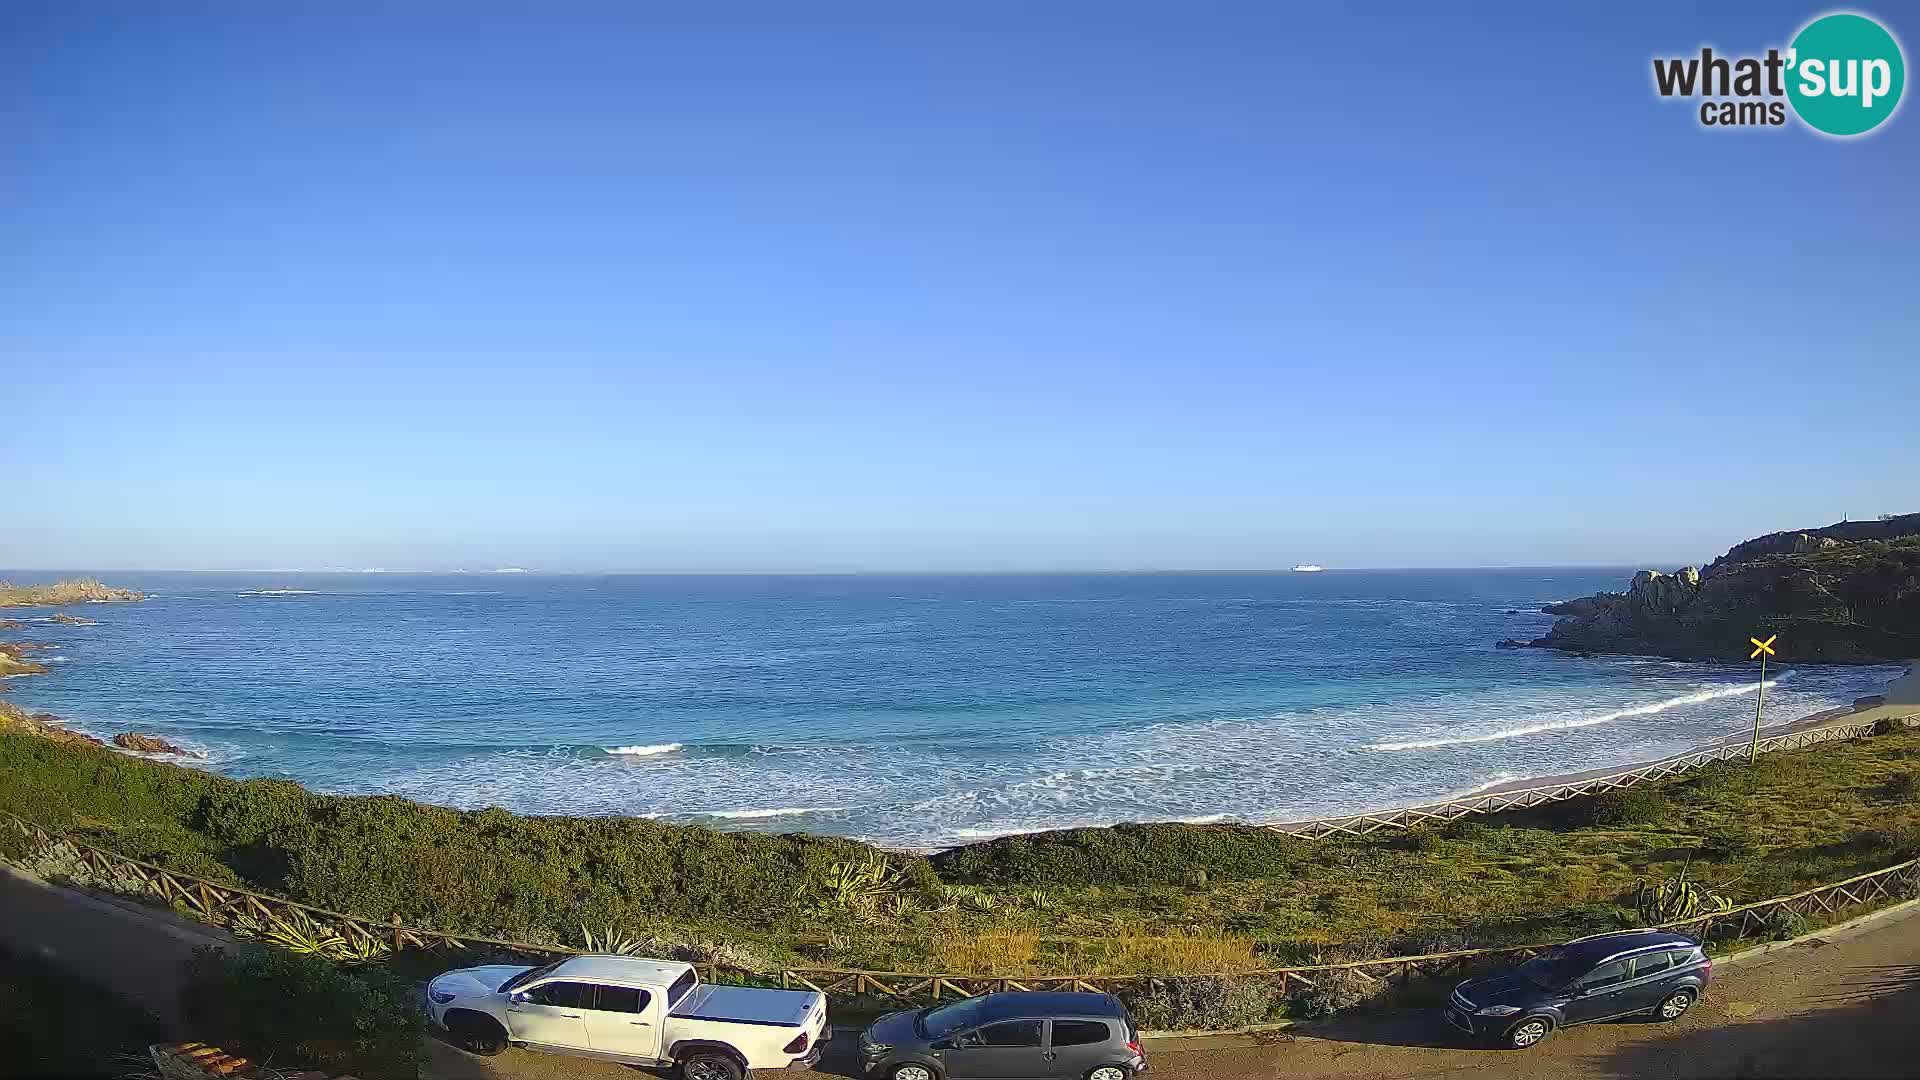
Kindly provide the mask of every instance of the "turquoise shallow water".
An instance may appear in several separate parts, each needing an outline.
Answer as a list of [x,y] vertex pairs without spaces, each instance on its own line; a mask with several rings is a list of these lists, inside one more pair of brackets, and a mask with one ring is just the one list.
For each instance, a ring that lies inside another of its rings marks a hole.
[[[430,802],[534,812],[650,815],[728,827],[845,833],[905,846],[938,846],[1009,832],[1126,820],[1286,820],[1435,799],[1512,779],[1646,759],[1752,724],[1754,672],[1748,668],[1493,649],[1494,640],[1544,632],[1540,603],[1622,586],[1625,569],[944,576],[625,576],[321,574],[103,574],[155,596],[141,605],[88,605],[93,628],[37,622],[23,636],[54,643],[52,675],[12,681],[10,697],[100,735],[138,728],[205,750],[209,767],[238,776],[284,775],[330,791],[398,793]],[[1788,665],[1768,693],[1767,723],[1785,722],[1878,690],[1898,669]]]

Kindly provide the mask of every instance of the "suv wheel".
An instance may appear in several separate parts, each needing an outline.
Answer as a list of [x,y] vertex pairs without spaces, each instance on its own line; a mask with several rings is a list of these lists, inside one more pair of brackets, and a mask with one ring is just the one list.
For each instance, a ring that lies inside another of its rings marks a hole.
[[1695,999],[1695,994],[1690,990],[1682,989],[1674,992],[1666,997],[1656,1009],[1656,1017],[1661,1021],[1669,1021],[1677,1019],[1687,1011]]
[[935,1080],[935,1076],[931,1069],[923,1065],[910,1063],[898,1066],[890,1075],[892,1080]]
[[681,1080],[744,1080],[746,1073],[731,1057],[713,1053],[698,1053],[682,1060],[680,1067]]
[[1552,1029],[1552,1023],[1548,1018],[1535,1016],[1526,1018],[1517,1023],[1506,1032],[1504,1043],[1511,1049],[1526,1049],[1535,1045],[1548,1036]]

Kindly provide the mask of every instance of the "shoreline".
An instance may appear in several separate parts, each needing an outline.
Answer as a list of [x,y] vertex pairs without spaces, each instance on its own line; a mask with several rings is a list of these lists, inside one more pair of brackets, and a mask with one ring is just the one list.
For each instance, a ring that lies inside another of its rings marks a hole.
[[[1644,767],[1699,751],[1748,743],[1753,737],[1751,730],[1709,740],[1675,753],[1656,758],[1594,769],[1544,775],[1505,782],[1474,794],[1498,794],[1540,787],[1550,787]],[[1764,725],[1759,730],[1759,737],[1765,738],[1845,723],[1867,722],[1862,717],[1873,716],[1889,706],[1879,694],[1861,699],[1852,705],[1829,709],[1794,720]],[[1920,667],[1920,661],[1912,661],[1916,667]]]

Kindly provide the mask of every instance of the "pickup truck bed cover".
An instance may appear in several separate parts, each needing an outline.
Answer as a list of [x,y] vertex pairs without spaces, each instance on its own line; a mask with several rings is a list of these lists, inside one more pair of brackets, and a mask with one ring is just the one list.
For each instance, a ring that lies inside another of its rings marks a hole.
[[806,1022],[815,997],[811,992],[750,988],[702,983],[687,993],[670,1011],[673,1016],[715,1021],[797,1028]]

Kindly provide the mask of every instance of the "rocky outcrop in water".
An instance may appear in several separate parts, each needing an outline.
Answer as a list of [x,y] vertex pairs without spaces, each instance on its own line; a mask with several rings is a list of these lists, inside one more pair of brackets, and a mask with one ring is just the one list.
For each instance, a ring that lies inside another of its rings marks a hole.
[[1746,660],[1749,636],[1780,634],[1778,659],[1814,662],[1863,663],[1920,656],[1920,513],[1868,522],[1848,522],[1820,529],[1774,533],[1738,544],[1702,571],[1689,566],[1670,574],[1648,569],[1637,572],[1624,592],[1599,594],[1544,607],[1542,611],[1559,617],[1547,634],[1526,644],[1581,653],[1626,653],[1696,660]]
[[47,585],[16,585],[0,580],[0,607],[68,605],[89,602],[127,602],[145,600],[145,595],[133,590],[109,586],[95,579],[85,578],[65,580]]
[[114,736],[112,740],[113,745],[134,752],[183,756],[203,756],[194,751],[187,750],[157,736],[132,732],[126,732]]

